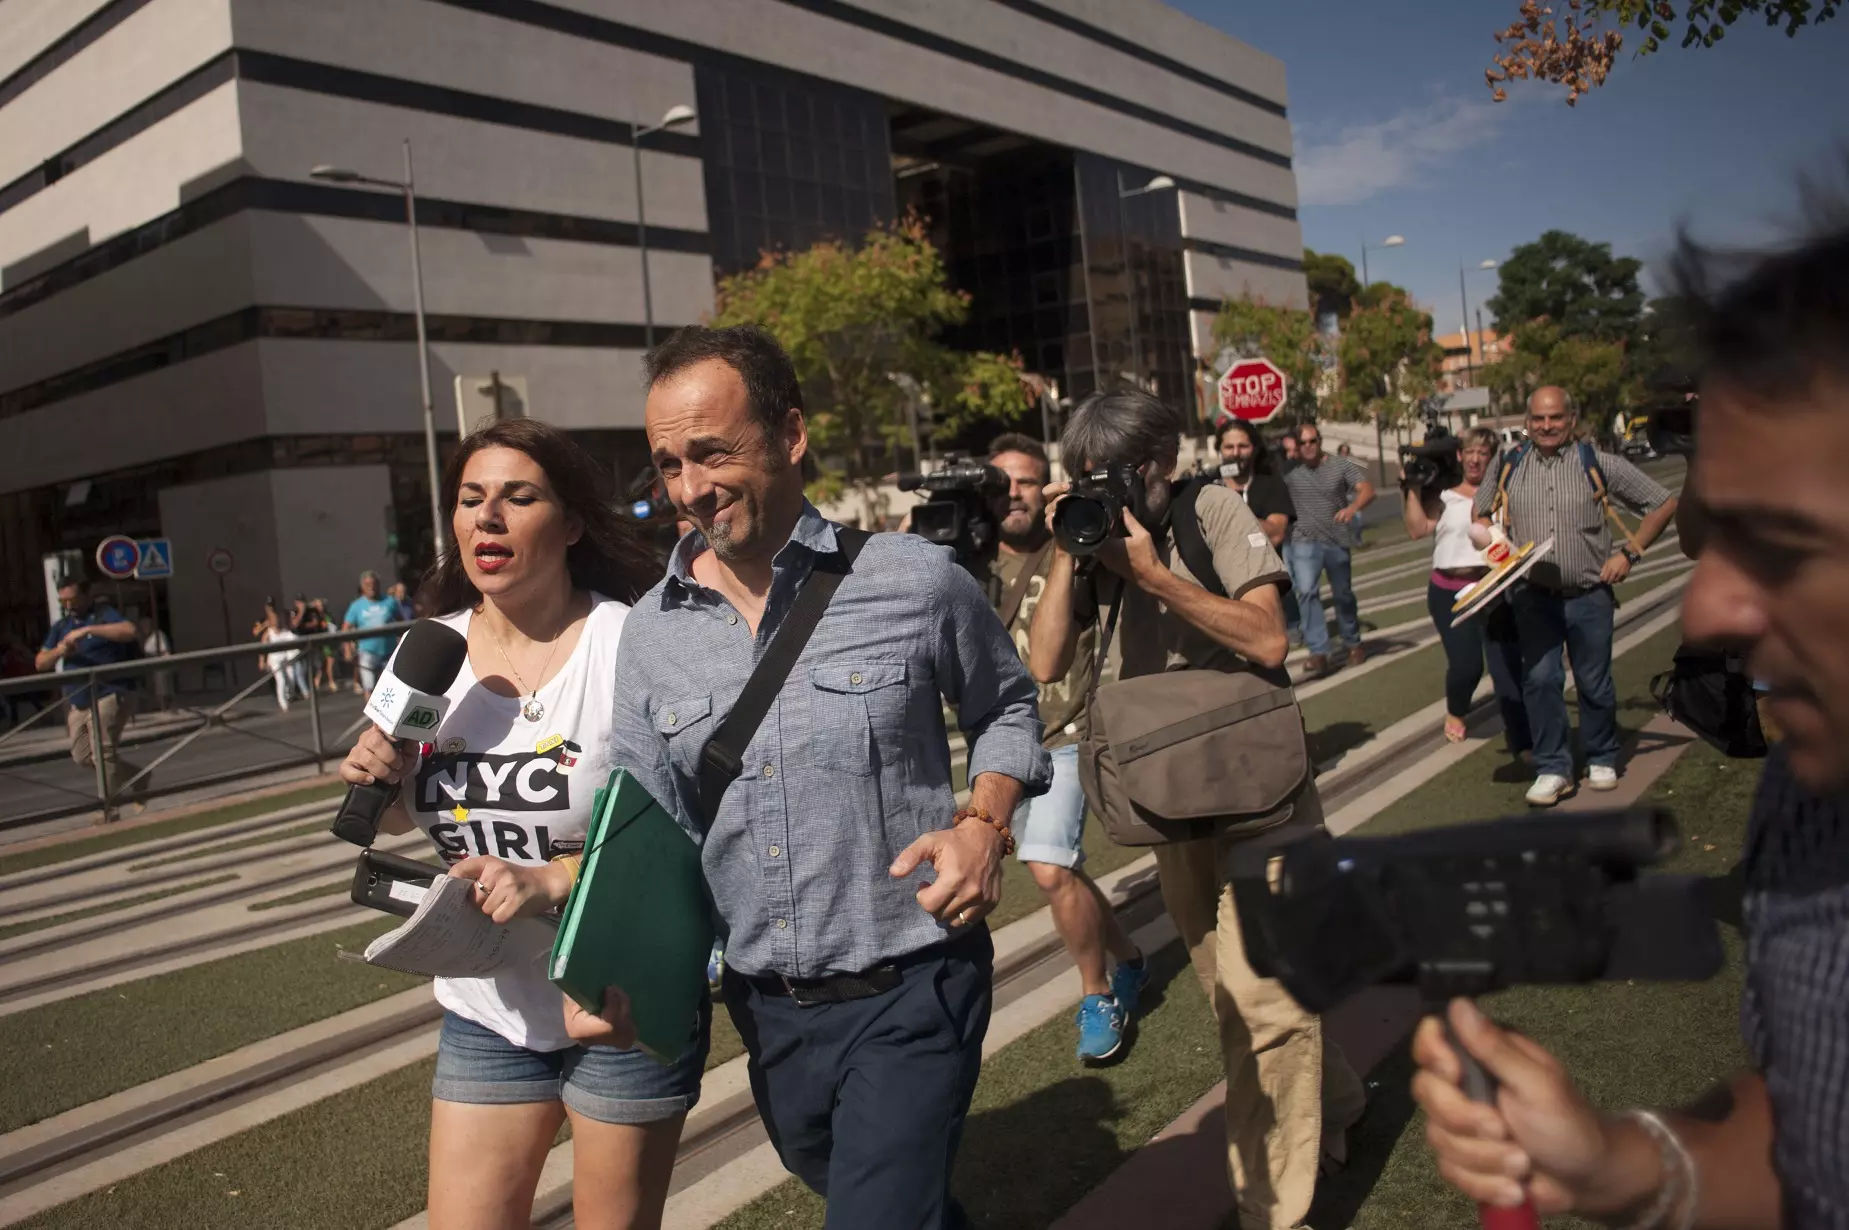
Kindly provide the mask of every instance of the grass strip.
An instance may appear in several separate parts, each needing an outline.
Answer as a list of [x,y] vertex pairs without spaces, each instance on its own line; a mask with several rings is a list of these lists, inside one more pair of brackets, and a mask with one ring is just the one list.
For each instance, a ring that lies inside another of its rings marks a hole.
[[321,785],[267,796],[168,820],[112,830],[0,857],[0,875],[46,866],[124,847],[201,830],[306,803],[336,800],[345,787]]
[[129,871],[145,871],[203,858],[222,853],[262,846],[296,837],[326,832],[329,821],[323,818],[310,821],[281,830],[249,835],[240,838],[198,848],[131,865]]
[[236,872],[216,876],[165,888],[104,904],[0,927],[0,941],[63,924],[114,912],[237,879]]
[[[1178,943],[1150,956],[1155,974],[1134,1044],[1122,1063],[1097,1069],[1082,1068],[1073,1057],[1074,1029],[1064,1012],[985,1060],[958,1157],[954,1188],[974,1224],[988,1230],[1037,1230],[1048,1225],[1223,1077],[1215,1020]],[[726,1218],[717,1230],[821,1230],[824,1202],[792,1179]],[[1031,1166],[1022,1162],[1025,1141],[1033,1141]]]
[[351,889],[351,876],[336,883],[316,886],[302,889],[284,896],[253,903],[246,907],[252,911],[264,911],[323,898],[348,894]]
[[357,951],[401,920],[382,918],[64,999],[0,1017],[0,1054],[10,1055],[6,1097],[0,1100],[0,1134],[265,1039],[386,997],[425,980],[336,957],[341,950]]

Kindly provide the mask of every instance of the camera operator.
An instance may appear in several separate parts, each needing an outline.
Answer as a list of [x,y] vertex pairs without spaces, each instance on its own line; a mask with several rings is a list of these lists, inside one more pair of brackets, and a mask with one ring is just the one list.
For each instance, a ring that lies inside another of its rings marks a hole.
[[1222,429],[1219,446],[1221,460],[1220,473],[1225,486],[1238,493],[1260,522],[1264,533],[1274,550],[1281,550],[1296,515],[1289,491],[1282,478],[1273,473],[1270,455],[1256,427],[1244,420],[1232,419]]
[[[1295,1227],[1307,1213],[1323,1156],[1346,1160],[1345,1133],[1366,1108],[1361,1082],[1323,1031],[1320,1018],[1301,1009],[1276,981],[1256,977],[1246,960],[1225,869],[1234,846],[1301,835],[1321,823],[1323,811],[1312,780],[1294,797],[1290,822],[1255,835],[1227,828],[1214,837],[1155,846],[1163,898],[1219,1019],[1226,1073],[1229,1172],[1243,1225]],[[1259,672],[1288,687],[1282,664],[1288,651],[1279,595],[1290,581],[1252,510],[1220,483],[1203,485],[1194,508],[1226,598],[1203,589],[1178,555],[1169,521],[1182,420],[1177,412],[1139,389],[1094,393],[1074,409],[1061,441],[1062,456],[1085,473],[1112,466],[1133,466],[1142,491],[1141,510],[1125,507],[1122,537],[1109,539],[1094,556],[1117,579],[1096,601],[1104,604],[1122,587],[1119,680],[1179,669]],[[1064,678],[1073,663],[1082,621],[1078,612],[1101,609],[1079,594],[1074,556],[1058,541],[1032,629],[1030,668],[1042,683]],[[1071,484],[1047,486],[1049,529]]]
[[1413,489],[1409,481],[1415,472],[1403,466],[1403,520],[1410,538],[1434,537],[1433,569],[1428,587],[1428,608],[1447,657],[1445,737],[1452,743],[1462,742],[1467,733],[1464,720],[1484,670],[1486,650],[1493,688],[1499,703],[1510,754],[1520,756],[1532,748],[1522,694],[1520,648],[1508,604],[1501,603],[1485,617],[1454,625],[1452,609],[1460,591],[1488,573],[1481,551],[1470,542],[1473,500],[1499,455],[1499,440],[1492,428],[1474,427],[1461,439],[1461,470],[1442,475],[1456,482]]
[[[1551,806],[1577,789],[1564,690],[1563,644],[1570,655],[1577,693],[1590,790],[1616,790],[1619,745],[1615,689],[1610,676],[1616,584],[1622,582],[1675,514],[1676,500],[1627,460],[1575,441],[1577,414],[1567,393],[1557,386],[1544,386],[1530,396],[1526,423],[1529,440],[1502,459],[1496,481],[1477,488],[1474,515],[1484,526],[1500,515],[1515,545],[1553,538],[1555,545],[1510,596],[1522,656],[1524,699],[1534,743],[1536,778],[1525,798],[1531,806]],[[1631,543],[1615,547],[1609,527],[1612,496],[1644,517]]]
[[1530,1196],[1541,1213],[1571,1211],[1607,1222],[1686,1227],[1839,1230],[1849,1218],[1849,927],[1849,642],[1841,633],[1849,615],[1849,386],[1849,209],[1839,205],[1826,233],[1756,261],[1739,280],[1715,290],[1710,256],[1685,243],[1678,262],[1679,299],[1691,307],[1706,361],[1691,482],[1700,493],[1704,539],[1681,613],[1688,640],[1743,654],[1750,673],[1768,687],[1764,706],[1786,736],[1769,757],[1753,806],[1745,852],[1746,977],[1741,1021],[1754,1070],[1735,1078],[1723,1117],[1602,1113],[1587,1102],[1555,1059],[1527,1039],[1499,1029],[1463,1003],[1449,1012],[1460,1041],[1502,1085],[1495,1106],[1469,1102],[1460,1090],[1458,1060],[1435,1018],[1423,1022],[1415,1043],[1415,1095],[1429,1116],[1427,1133],[1445,1177],[1473,1199],[1508,1206]]
[[[1050,908],[1054,924],[1081,974],[1084,996],[1077,1015],[1079,1060],[1095,1063],[1116,1056],[1148,975],[1143,958],[1082,866],[1086,801],[1078,777],[1078,737],[1084,720],[1097,634],[1095,622],[1080,631],[1072,664],[1062,679],[1039,686],[1039,711],[1054,776],[1047,794],[1024,802],[1017,812],[1018,858],[1027,865]],[[1047,454],[1039,440],[1011,432],[992,442],[988,462],[1010,478],[1009,492],[997,500],[994,517],[999,529],[993,566],[999,596],[998,610],[1024,663],[1029,660],[1030,628],[1053,561],[1052,539],[1045,522],[1044,489],[1051,475]],[[1107,976],[1106,952],[1115,960],[1115,970]]]

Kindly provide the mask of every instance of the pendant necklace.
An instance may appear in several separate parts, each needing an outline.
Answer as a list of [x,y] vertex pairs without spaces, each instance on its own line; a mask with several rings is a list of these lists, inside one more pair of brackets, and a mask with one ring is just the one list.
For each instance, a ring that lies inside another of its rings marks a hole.
[[[545,716],[545,707],[537,697],[537,688],[529,687],[507,653],[491,623],[484,623],[491,638],[520,687],[529,694],[520,707],[523,719],[537,724]],[[551,641],[547,656],[537,676],[543,680],[564,628]]]

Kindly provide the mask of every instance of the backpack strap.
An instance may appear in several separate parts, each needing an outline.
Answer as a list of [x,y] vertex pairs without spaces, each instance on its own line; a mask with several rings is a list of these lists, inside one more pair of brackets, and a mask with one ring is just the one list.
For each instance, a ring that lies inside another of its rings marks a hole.
[[1038,575],[1052,548],[1050,540],[1024,560],[1018,575],[1003,598],[998,612],[1003,626],[1011,629],[1033,580]]
[[744,752],[777,697],[837,590],[872,534],[859,529],[836,526],[838,554],[819,558],[734,704],[703,749],[697,776],[704,830],[711,830],[726,791],[742,770]]
[[1596,498],[1604,512],[1631,551],[1641,556],[1642,551],[1631,532],[1613,508],[1603,470],[1598,458],[1596,448],[1591,442],[1581,439],[1577,444],[1580,459]]
[[1512,474],[1526,458],[1531,448],[1529,441],[1524,441],[1515,447],[1505,452],[1501,458],[1498,475],[1496,493],[1493,499],[1489,515],[1492,522],[1500,521],[1507,527],[1508,481]]
[[1177,551],[1198,585],[1222,599],[1228,595],[1215,567],[1212,552],[1201,528],[1196,507],[1205,480],[1194,480],[1183,486],[1176,494],[1171,504],[1170,521]]

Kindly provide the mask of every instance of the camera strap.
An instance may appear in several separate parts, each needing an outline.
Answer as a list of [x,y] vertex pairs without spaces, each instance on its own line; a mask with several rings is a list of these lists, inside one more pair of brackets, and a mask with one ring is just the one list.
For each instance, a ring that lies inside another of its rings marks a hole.
[[872,534],[862,530],[836,526],[837,554],[817,558],[809,575],[735,703],[701,752],[698,782],[703,829],[710,832],[726,791],[742,770],[744,752],[791,673],[837,590]]
[[1018,574],[1010,586],[1000,605],[999,614],[1004,628],[1011,628],[1033,580],[1044,564],[1053,545],[1050,540],[1025,559]]
[[1224,598],[1228,595],[1215,567],[1212,552],[1201,528],[1196,506],[1203,484],[1195,480],[1183,486],[1176,494],[1171,504],[1170,521],[1176,549],[1198,585],[1216,596]]

